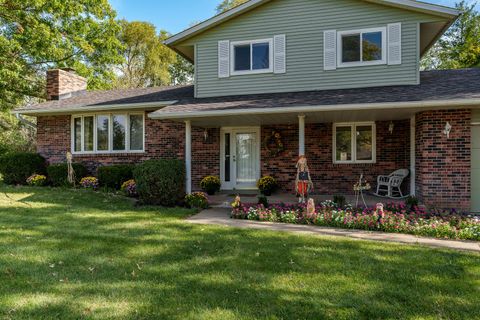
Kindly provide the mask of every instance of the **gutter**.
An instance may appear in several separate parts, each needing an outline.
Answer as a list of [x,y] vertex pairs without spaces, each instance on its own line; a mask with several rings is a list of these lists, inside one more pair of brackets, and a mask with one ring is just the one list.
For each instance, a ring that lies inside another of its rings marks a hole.
[[454,108],[480,106],[480,97],[473,99],[436,100],[423,101],[405,102],[372,103],[333,105],[300,106],[296,107],[255,108],[235,110],[218,110],[208,111],[186,112],[153,112],[147,116],[152,119],[160,119],[164,120],[169,119],[201,118],[212,117],[251,115],[283,114],[288,113],[299,114],[317,112],[348,111],[376,110],[383,109],[394,109],[433,108]]
[[117,104],[105,105],[101,105],[79,106],[62,108],[42,109],[35,110],[35,109],[14,110],[10,113],[17,115],[21,114],[26,115],[47,115],[63,113],[76,113],[94,111],[101,111],[122,110],[126,109],[130,110],[134,109],[149,109],[160,108],[174,104],[178,102],[178,100],[173,100],[169,101],[161,101],[146,103]]

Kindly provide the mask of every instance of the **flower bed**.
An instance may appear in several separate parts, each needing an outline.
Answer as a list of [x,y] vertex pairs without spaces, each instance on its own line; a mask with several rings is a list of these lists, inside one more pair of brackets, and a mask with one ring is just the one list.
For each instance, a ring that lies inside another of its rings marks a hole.
[[312,212],[308,213],[305,205],[274,204],[269,206],[242,204],[238,202],[234,203],[231,215],[232,218],[265,221],[316,225],[350,229],[355,229],[401,233],[440,238],[475,240],[480,240],[480,218],[458,214],[453,210],[449,212],[427,212],[418,208],[411,210],[401,204],[387,204],[383,210],[374,208],[362,209],[357,209],[350,206],[339,208],[331,201],[325,201]]

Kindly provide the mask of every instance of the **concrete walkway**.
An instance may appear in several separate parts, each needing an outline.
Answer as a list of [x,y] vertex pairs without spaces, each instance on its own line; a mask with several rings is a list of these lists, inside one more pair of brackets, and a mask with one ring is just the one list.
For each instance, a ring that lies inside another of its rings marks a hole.
[[320,235],[331,236],[345,237],[362,240],[370,240],[410,244],[418,244],[433,247],[472,251],[480,252],[480,242],[455,240],[448,240],[420,237],[412,235],[357,230],[332,228],[307,225],[301,225],[265,222],[245,220],[231,219],[229,215],[230,210],[226,208],[214,208],[203,211],[185,221],[196,224],[202,224],[221,225],[240,228],[245,228],[269,230],[292,232],[300,234]]

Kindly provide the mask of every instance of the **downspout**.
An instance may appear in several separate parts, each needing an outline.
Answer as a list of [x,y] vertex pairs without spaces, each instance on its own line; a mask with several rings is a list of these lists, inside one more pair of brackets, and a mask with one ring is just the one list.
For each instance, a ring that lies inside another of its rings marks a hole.
[[36,124],[32,123],[32,122],[25,119],[20,113],[15,113],[16,117],[19,121],[21,123],[25,125],[35,131],[36,131],[37,127]]

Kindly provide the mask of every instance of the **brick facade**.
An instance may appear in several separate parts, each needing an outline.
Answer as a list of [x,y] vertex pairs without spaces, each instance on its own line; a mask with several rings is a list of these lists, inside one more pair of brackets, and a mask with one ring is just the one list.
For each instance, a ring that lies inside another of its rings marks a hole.
[[220,129],[212,128],[207,129],[207,136],[206,140],[204,135],[205,129],[197,127],[192,127],[192,190],[200,190],[200,182],[202,178],[208,175],[220,176]]
[[[153,120],[145,116],[145,153],[126,153],[104,154],[80,155],[74,155],[74,160],[85,164],[92,173],[99,165],[107,165],[123,163],[136,163],[154,158],[178,158],[183,159],[184,149],[184,126],[180,123]],[[59,163],[65,161],[66,152],[71,150],[71,116],[42,116],[37,118],[37,151],[46,158],[49,163]]]
[[[138,163],[150,159],[184,159],[184,147],[185,127],[183,123],[168,121],[153,120],[145,116],[145,153],[133,153],[97,154],[87,155],[74,155],[74,161],[83,163],[94,175],[98,166],[128,163]],[[71,150],[71,116],[42,116],[37,118],[37,151],[46,158],[49,163],[61,163],[66,161],[66,152]],[[198,191],[201,178],[207,175],[219,175],[220,143],[219,129],[209,129],[207,138],[205,141],[204,128],[192,127],[192,175],[193,189]]]
[[[416,195],[428,206],[461,208],[468,209],[470,204],[470,110],[430,111],[416,114]],[[306,149],[316,194],[351,194],[353,185],[362,173],[375,188],[377,175],[388,174],[397,169],[410,167],[410,120],[394,121],[394,133],[389,132],[389,121],[376,121],[376,156],[377,160],[375,164],[332,164],[333,140],[332,123],[306,124],[305,133]],[[136,163],[155,158],[184,158],[184,143],[185,127],[183,123],[146,119],[145,153],[139,154],[74,155],[75,161],[84,163],[93,174],[97,166],[123,163]],[[272,175],[278,180],[283,191],[294,192],[295,163],[298,153],[298,125],[283,125],[261,126],[261,141],[275,130],[281,134],[285,150],[276,157],[271,157],[265,148],[261,147],[261,175]],[[220,130],[216,128],[208,128],[206,140],[204,128],[192,127],[192,174],[193,190],[199,190],[200,180],[207,175],[220,175]],[[65,162],[65,153],[70,150],[70,116],[42,116],[37,119],[38,128],[37,137],[38,151],[51,163]],[[448,120],[453,128],[449,140],[442,132]],[[404,183],[405,193],[409,192],[409,178]]]
[[[416,115],[416,194],[425,205],[440,208],[455,208],[470,209],[471,167],[471,110],[447,110],[422,112]],[[448,121],[452,127],[449,139],[443,132]]]
[[[375,164],[333,164],[333,128],[331,123],[325,124],[306,124],[305,131],[305,149],[316,194],[334,194],[338,193],[353,194],[353,184],[357,181],[361,174],[375,187],[377,175],[388,174],[397,169],[410,167],[409,151],[410,147],[410,120],[403,120],[394,122],[394,131],[391,135],[388,130],[390,122],[376,122],[376,146],[377,160]],[[285,146],[285,151],[275,159],[267,158],[267,152],[262,149],[262,175],[272,175],[278,180],[283,191],[294,192],[295,165],[298,154],[298,125],[284,125],[282,126],[270,126],[262,127],[262,139],[274,129],[282,134],[282,140]],[[409,185],[408,178],[404,183],[404,188],[408,193]]]

